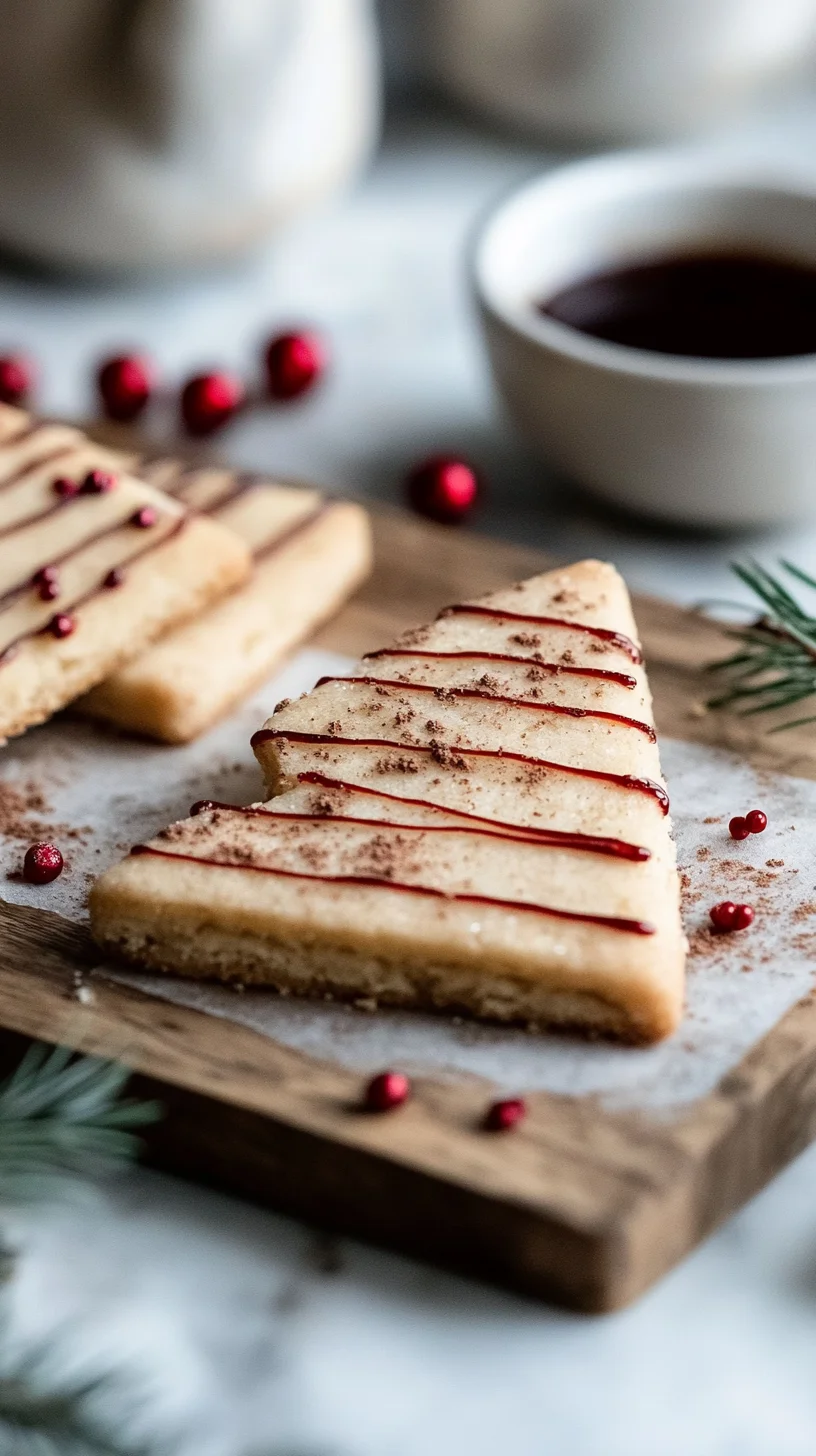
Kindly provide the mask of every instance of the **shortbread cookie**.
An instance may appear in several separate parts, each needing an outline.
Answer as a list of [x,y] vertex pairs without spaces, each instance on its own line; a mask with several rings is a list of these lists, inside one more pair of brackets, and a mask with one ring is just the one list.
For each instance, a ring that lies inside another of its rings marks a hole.
[[183,975],[264,984],[307,995],[374,998],[382,1004],[443,1009],[504,1021],[568,1026],[648,1042],[673,1031],[681,1014],[685,949],[679,914],[679,885],[647,683],[625,585],[611,566],[587,561],[442,613],[434,624],[405,634],[394,647],[366,657],[356,678],[328,680],[304,697],[280,707],[253,741],[274,798],[249,808],[205,804],[102,877],[91,894],[92,929],[101,946],[135,963]]
[[369,571],[371,551],[367,513],[353,503],[327,501],[314,491],[272,484],[258,477],[222,470],[195,470],[167,462],[153,467],[153,477],[165,491],[200,511],[207,511],[241,537],[253,553],[255,566],[251,580],[194,621],[170,633],[95,689],[78,706],[87,714],[168,742],[185,742],[199,735],[268,678],[284,657],[339,607]]
[[241,539],[218,522],[197,516],[156,489],[114,468],[114,457],[69,426],[37,422],[23,412],[0,405],[0,740],[46,719],[128,660],[169,627],[187,619],[245,579],[250,569],[249,553]]

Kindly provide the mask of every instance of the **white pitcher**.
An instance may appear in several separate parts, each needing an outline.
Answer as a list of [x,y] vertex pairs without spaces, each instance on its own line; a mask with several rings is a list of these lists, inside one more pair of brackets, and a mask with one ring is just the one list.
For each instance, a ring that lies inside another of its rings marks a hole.
[[379,107],[378,58],[370,0],[65,0],[0,0],[0,244],[51,263],[85,267],[127,267],[208,260],[239,252],[345,183],[369,152],[377,130]]
[[498,119],[548,134],[595,141],[668,137],[705,127],[734,113],[766,91],[793,80],[814,63],[816,52],[816,0],[416,0],[424,69],[456,97]]

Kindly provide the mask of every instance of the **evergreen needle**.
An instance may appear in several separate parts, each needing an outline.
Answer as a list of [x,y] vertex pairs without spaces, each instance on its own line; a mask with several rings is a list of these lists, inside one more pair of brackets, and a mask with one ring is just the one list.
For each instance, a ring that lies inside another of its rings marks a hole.
[[[709,665],[709,670],[723,674],[723,690],[707,702],[711,708],[731,708],[745,716],[786,708],[812,698],[814,712],[776,725],[771,731],[778,732],[816,721],[816,616],[809,613],[788,588],[784,581],[754,561],[733,566],[734,573],[756,596],[762,608],[761,614],[745,627],[730,627],[726,634],[740,645],[740,649],[728,657]],[[779,563],[784,574],[815,592],[816,580],[802,569],[784,560]]]
[[76,1057],[70,1050],[32,1043],[17,1068],[0,1087],[0,1202],[32,1201],[54,1193],[61,1187],[75,1191],[81,1187],[80,1179],[110,1175],[132,1160],[141,1145],[133,1129],[157,1120],[161,1114],[158,1104],[124,1099],[122,1093],[131,1071],[120,1064],[91,1057]]

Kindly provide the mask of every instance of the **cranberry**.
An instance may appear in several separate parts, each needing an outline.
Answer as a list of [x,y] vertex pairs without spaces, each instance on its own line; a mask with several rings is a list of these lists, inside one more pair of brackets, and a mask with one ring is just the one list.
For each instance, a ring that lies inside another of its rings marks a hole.
[[62,639],[68,637],[74,632],[76,624],[74,618],[66,613],[59,613],[50,619],[46,628],[55,638]]
[[466,462],[442,456],[431,458],[415,467],[408,476],[406,486],[409,503],[419,513],[444,524],[454,524],[462,520],[472,508],[479,491],[478,479],[473,469]]
[[766,829],[768,821],[767,816],[763,811],[755,809],[749,812],[745,821],[748,829],[751,834],[756,834],[761,833]]
[[724,931],[731,929],[736,908],[734,902],[726,901],[717,904],[710,909],[710,919],[715,928]]
[[494,1102],[488,1110],[484,1120],[484,1125],[487,1130],[494,1131],[509,1131],[516,1127],[525,1117],[527,1113],[527,1108],[523,1099],[517,1098],[512,1098]]
[[48,843],[38,843],[31,846],[24,855],[23,874],[25,880],[33,884],[47,884],[56,879],[62,872],[64,865],[63,858],[58,848]]
[[738,931],[744,929],[751,925],[755,917],[755,913],[753,907],[747,904],[736,904],[732,921],[731,930]]
[[750,831],[745,817],[741,816],[734,816],[729,823],[729,831],[732,838],[736,840],[744,840],[749,837]]
[[142,529],[148,529],[154,526],[158,519],[158,513],[154,507],[147,506],[139,509],[135,512],[131,518],[131,523],[135,526]]
[[29,362],[20,355],[7,355],[0,358],[0,402],[14,406],[21,405],[26,401],[33,384],[33,371]]
[[111,473],[101,469],[93,469],[83,479],[80,489],[82,494],[103,494],[111,492],[116,487],[116,477]]
[[46,565],[36,571],[32,578],[32,584],[36,586],[46,582],[55,582],[58,578],[58,568],[52,565]]
[[181,397],[181,411],[183,423],[190,434],[200,436],[212,433],[223,427],[234,415],[243,402],[245,390],[239,379],[227,373],[213,373],[193,377],[184,387]]
[[37,583],[37,590],[40,600],[45,602],[54,600],[60,595],[60,588],[58,580],[54,579],[44,579]]
[[709,912],[711,921],[715,928],[723,932],[729,932],[741,930],[746,928],[754,921],[754,909],[749,905],[726,901],[713,906]]
[[125,572],[120,568],[114,567],[107,573],[103,579],[103,587],[107,589],[117,589],[123,585],[125,578]]
[[80,486],[78,482],[67,477],[57,477],[53,483],[53,491],[60,497],[66,499],[76,496],[80,490]]
[[294,399],[308,392],[319,380],[326,368],[327,358],[324,344],[315,334],[308,332],[287,332],[274,337],[267,346],[265,357],[268,395],[275,400],[286,401]]
[[121,422],[129,422],[135,419],[144,409],[150,397],[152,389],[152,372],[147,360],[134,355],[112,357],[99,368],[97,383],[104,411],[108,418]]
[[368,1111],[383,1112],[391,1110],[401,1105],[410,1097],[411,1085],[408,1077],[401,1073],[392,1071],[385,1071],[375,1076],[369,1083],[365,1091],[364,1104]]

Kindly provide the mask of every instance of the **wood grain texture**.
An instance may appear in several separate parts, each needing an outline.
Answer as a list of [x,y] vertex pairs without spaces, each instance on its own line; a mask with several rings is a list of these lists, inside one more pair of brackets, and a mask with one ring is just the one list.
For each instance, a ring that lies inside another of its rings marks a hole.
[[[338,1066],[316,1061],[243,1027],[160,1001],[109,980],[86,933],[49,913],[0,904],[0,1023],[10,1035],[0,1053],[9,1057],[18,1036],[35,1037],[122,1059],[168,1108],[168,1118],[149,1136],[149,1155],[160,1166],[230,1189],[268,1205],[590,1312],[615,1309],[637,1296],[748,1198],[816,1135],[816,1006],[810,998],[795,1008],[708,1097],[671,1119],[602,1110],[595,1099],[532,1095],[529,1118],[511,1138],[485,1134],[479,1127],[489,1090],[474,1077],[450,1084],[420,1079],[415,1099],[395,1116],[376,1118],[359,1112],[360,1080]],[[458,597],[473,596],[552,565],[536,553],[435,527],[384,510],[375,514],[377,568],[365,590],[320,636],[320,643],[351,654],[374,647]],[[807,731],[769,738],[758,724],[701,710],[709,687],[702,665],[725,649],[720,630],[666,604],[641,598],[636,603],[662,733],[734,748],[756,763],[816,778],[816,743]],[[87,976],[96,996],[92,1005],[80,1005],[72,991],[77,970]]]

